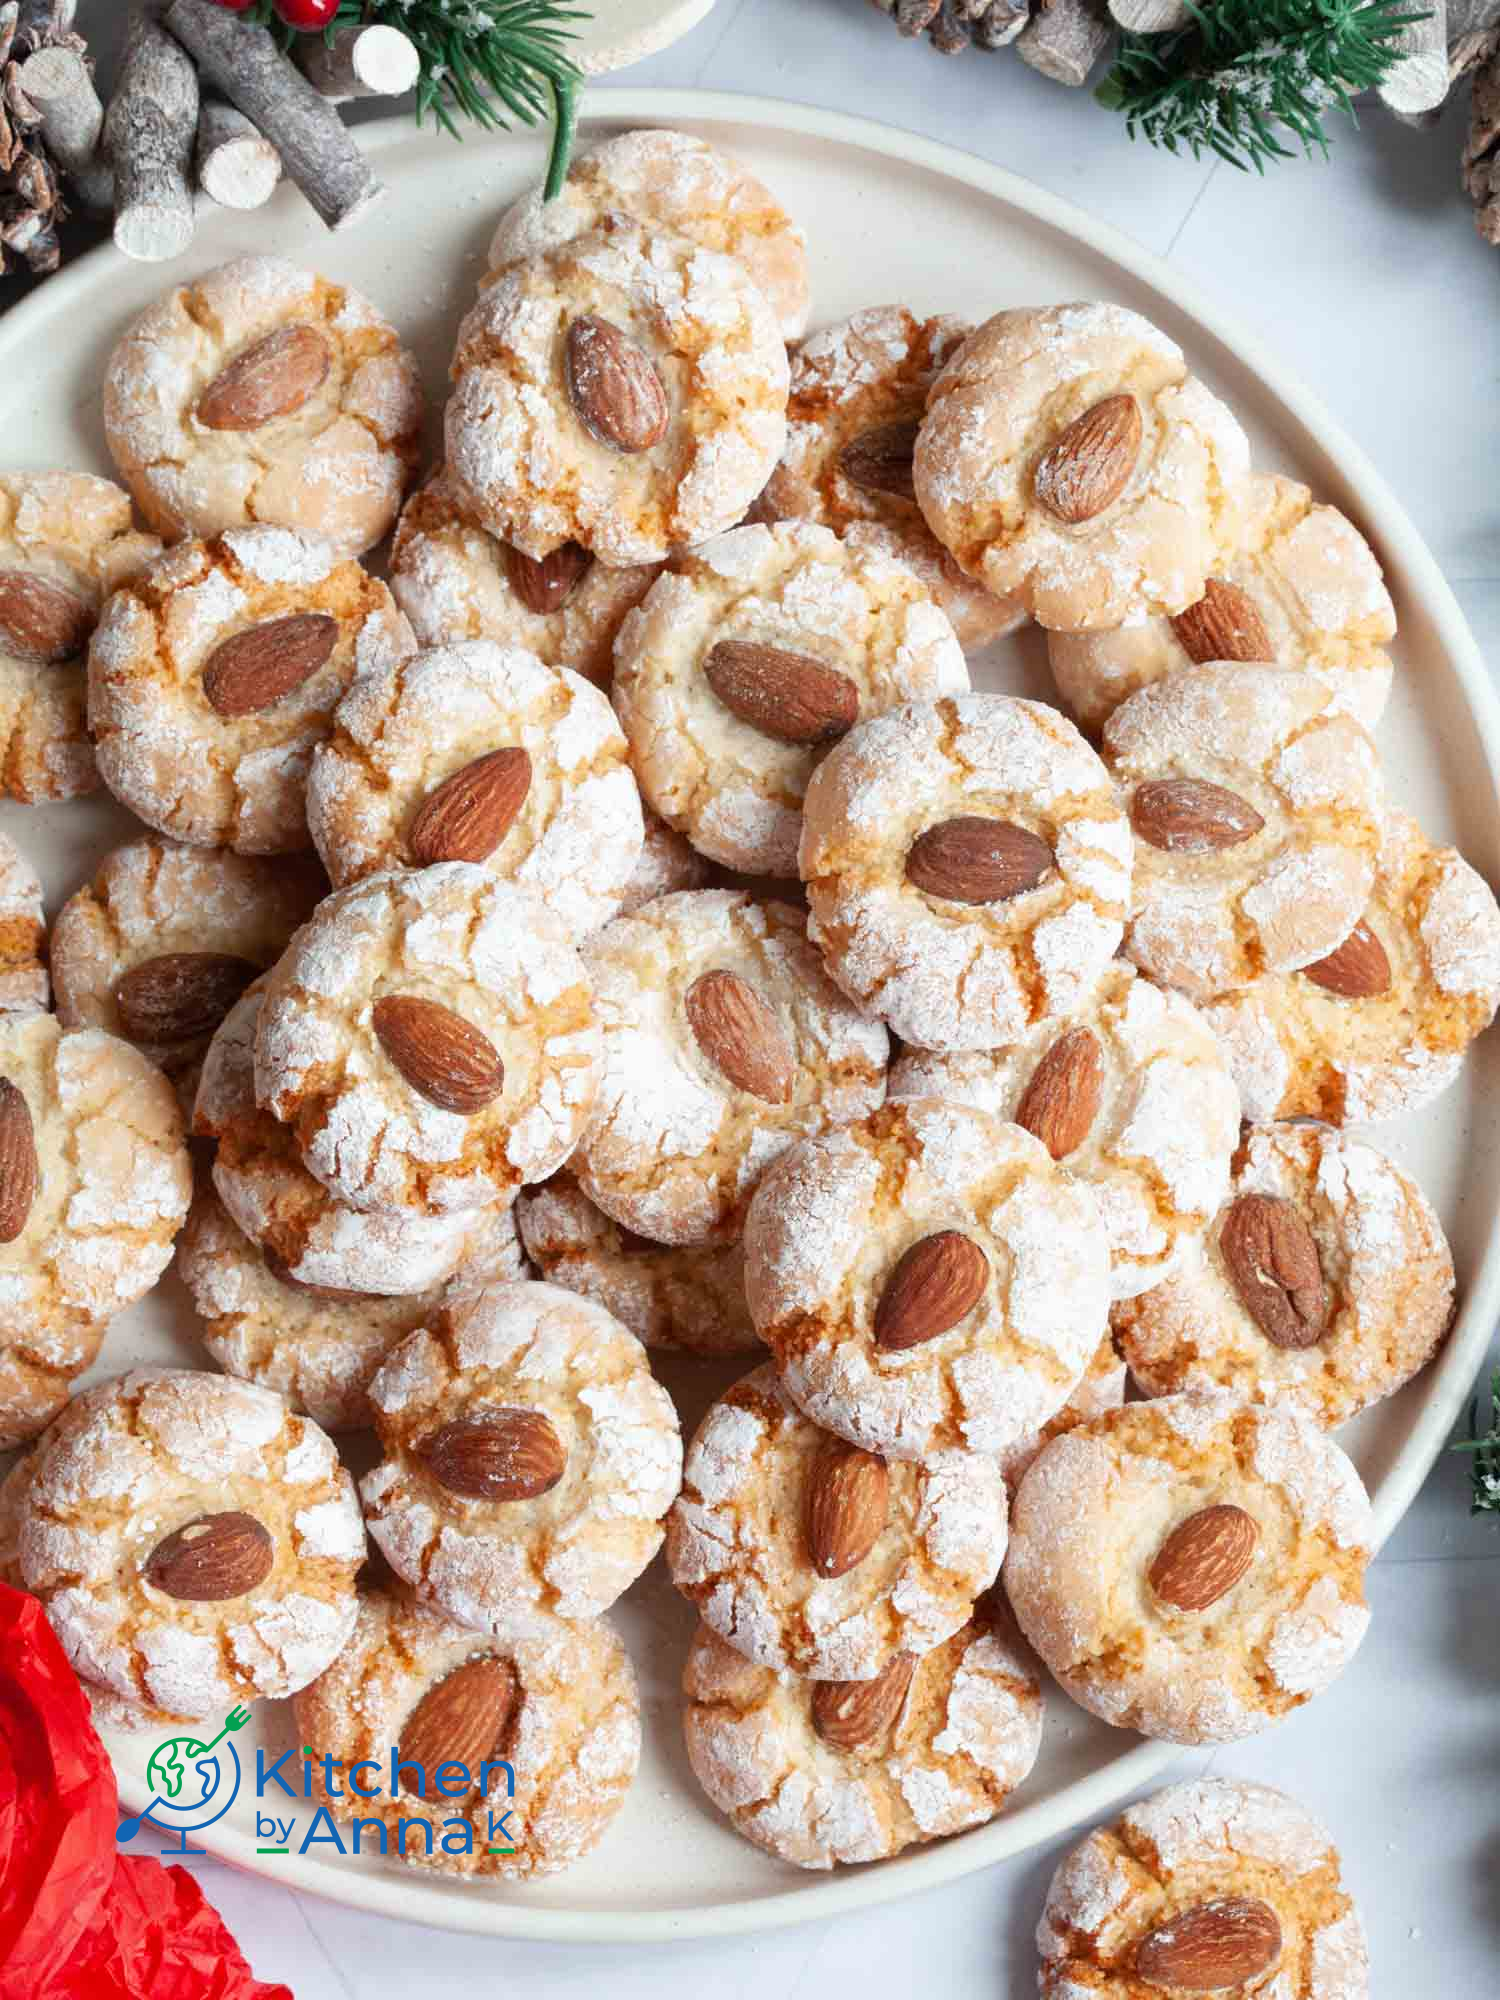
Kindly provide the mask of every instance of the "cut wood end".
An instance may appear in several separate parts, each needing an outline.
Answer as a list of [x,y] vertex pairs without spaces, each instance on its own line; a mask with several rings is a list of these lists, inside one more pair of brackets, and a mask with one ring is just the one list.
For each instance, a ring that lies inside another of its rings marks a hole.
[[389,185],[374,179],[368,187],[355,202],[329,225],[332,230],[339,231],[354,225],[372,208],[384,200],[390,192]]
[[112,239],[122,253],[136,261],[154,262],[167,260],[178,255],[188,247],[194,232],[194,219],[191,213],[174,207],[140,205],[116,213]]

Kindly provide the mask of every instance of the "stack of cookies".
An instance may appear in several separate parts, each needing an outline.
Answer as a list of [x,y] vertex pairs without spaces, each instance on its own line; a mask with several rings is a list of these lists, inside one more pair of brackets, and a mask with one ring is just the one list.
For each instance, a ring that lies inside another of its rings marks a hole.
[[[556,201],[530,195],[504,216],[455,347],[442,462],[413,494],[422,408],[411,357],[373,306],[276,258],[246,257],[175,292],[124,334],[104,383],[108,439],[151,535],[116,488],[85,474],[0,479],[0,631],[12,693],[4,785],[27,800],[107,787],[145,823],[56,918],[48,1003],[39,889],[22,854],[1,848],[0,1442],[38,1441],[0,1490],[0,1567],[38,1594],[112,1724],[198,1719],[226,1700],[296,1694],[299,1738],[320,1756],[507,1757],[526,1827],[514,1850],[406,1856],[489,1877],[548,1873],[592,1848],[625,1797],[641,1742],[631,1663],[604,1615],[657,1554],[701,1617],[683,1680],[689,1757],[707,1795],[747,1839],[804,1868],[874,1859],[993,1817],[1039,1754],[1044,1676],[1114,1726],[1199,1745],[1260,1730],[1331,1683],[1363,1636],[1371,1510],[1333,1429],[1424,1367],[1450,1323],[1454,1270],[1438,1219],[1412,1178],[1348,1127],[1415,1111],[1447,1084],[1500,1001],[1500,909],[1474,870],[1385,803],[1374,730],[1391,684],[1394,611],[1357,528],[1292,480],[1254,472],[1239,424],[1147,320],[1109,303],[1007,309],[979,327],[880,306],[810,336],[803,239],[764,186],[699,139],[636,131],[583,155]],[[134,1370],[67,1399],[112,1316],[157,1279],[181,1230],[178,1265],[219,1370]],[[1028,619],[1043,626],[1063,708],[971,687],[971,660]],[[647,1349],[739,1360],[687,1450]],[[1232,1888],[1272,1807],[1222,1799]],[[377,1816],[485,1819],[483,1788],[461,1802],[381,1795]],[[1078,1860],[1054,1890],[1057,1965],[1085,1932]],[[381,1456],[356,1493],[326,1433],[374,1430]],[[1143,1952],[1178,1905],[1164,1870],[1138,1911]],[[386,583],[361,563],[394,525]],[[1345,1921],[1334,1869],[1316,1921]],[[193,1191],[182,1118],[205,1144]],[[385,1573],[356,1580],[369,1530]]]

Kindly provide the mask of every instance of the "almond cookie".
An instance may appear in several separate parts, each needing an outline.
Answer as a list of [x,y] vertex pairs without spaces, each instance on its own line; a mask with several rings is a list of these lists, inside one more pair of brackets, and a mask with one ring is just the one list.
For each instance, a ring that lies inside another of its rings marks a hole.
[[1327,1128],[1301,1124],[1250,1127],[1235,1159],[1232,1187],[1197,1256],[1115,1316],[1115,1331],[1136,1382],[1150,1396],[1217,1385],[1265,1403],[1291,1401],[1324,1427],[1333,1427],[1401,1387],[1429,1361],[1449,1328],[1454,1300],[1453,1262],[1439,1219],[1411,1178],[1373,1148]]
[[1330,954],[1354,928],[1370,895],[1383,832],[1384,791],[1377,754],[1366,732],[1351,717],[1334,711],[1329,690],[1306,674],[1264,665],[1219,663],[1187,669],[1139,691],[1112,714],[1104,730],[1104,755],[1122,791],[1135,835],[1134,910],[1124,948],[1140,968],[1201,1002],[1253,982],[1260,974],[1292,971]]
[[1247,989],[1209,1003],[1204,1013],[1226,1050],[1249,1119],[1309,1116],[1334,1124],[1381,1121],[1414,1111],[1440,1095],[1456,1078],[1468,1045],[1493,1019],[1500,996],[1500,909],[1488,884],[1454,849],[1435,846],[1411,817],[1394,809],[1388,812],[1373,893],[1359,924],[1328,956],[1294,973],[1263,976]]
[[1113,627],[1187,609],[1236,552],[1243,530],[1243,490],[1249,474],[1249,444],[1232,414],[1187,368],[1181,349],[1141,316],[1114,303],[1079,303],[999,312],[970,337],[933,383],[913,457],[914,489],[928,526],[964,571],[1033,614],[1045,627],[1068,631]]
[[44,1599],[54,1629],[80,1677],[184,1720],[200,1719],[241,1700],[289,1695],[324,1671],[348,1640],[357,1614],[353,1579],[366,1550],[353,1484],[325,1434],[266,1389],[203,1372],[143,1368],[107,1381],[74,1400],[42,1445],[22,1512],[18,1554],[26,1585]]
[[750,1321],[744,1294],[744,1263],[741,1245],[672,1248],[652,1242],[616,1224],[585,1195],[572,1172],[565,1168],[538,1187],[521,1191],[514,1212],[525,1252],[545,1280],[595,1300],[632,1331],[646,1345],[708,1356],[759,1351],[761,1344]]
[[1013,1506],[1004,1584],[1023,1631],[1069,1696],[1108,1723],[1181,1745],[1234,1741],[1266,1728],[1331,1684],[1358,1647],[1370,1620],[1362,1584],[1374,1534],[1369,1501],[1351,1461],[1306,1415],[1289,1406],[1259,1407],[1220,1389],[1125,1406],[1051,1441],[1023,1478]]
[[471,517],[536,560],[573,541],[611,565],[659,561],[675,546],[698,544],[737,522],[763,486],[784,445],[788,360],[772,312],[737,262],[674,234],[651,233],[621,214],[607,214],[595,231],[508,268],[486,289],[459,328],[445,428],[448,475]]
[[1006,1542],[1006,1492],[1000,1468],[992,1457],[958,1450],[937,1451],[922,1465],[890,1463],[831,1435],[799,1412],[768,1363],[742,1379],[710,1406],[687,1453],[682,1491],[667,1522],[666,1560],[674,1584],[716,1633],[760,1666],[820,1680],[873,1682],[899,1654],[921,1656],[959,1631],[998,1572]]
[[50,987],[48,970],[49,948],[44,917],[42,883],[33,865],[8,836],[0,833],[0,1015],[28,1013],[48,1007]]
[[941,1097],[1023,1125],[1074,1175],[1091,1185],[1110,1237],[1112,1298],[1143,1292],[1177,1264],[1185,1248],[1196,1241],[1225,1198],[1240,1119],[1238,1096],[1223,1052],[1201,1016],[1183,997],[1153,984],[1120,960],[1111,960],[1082,1008],[1062,1022],[1045,1022],[1005,1048],[946,1055],[907,1052],[892,1068],[889,1095],[894,1098]]
[[857,1125],[800,1144],[776,1164],[758,1189],[745,1225],[747,1295],[753,1322],[770,1347],[789,1396],[816,1422],[874,1453],[911,1461],[951,1448],[996,1454],[1053,1417],[1076,1387],[1107,1326],[1109,1243],[1093,1192],[1054,1163],[1041,1143],[1019,1127],[959,1104],[916,1098],[884,1107]]
[[283,853],[308,847],[304,791],[313,749],[328,732],[334,708],[354,677],[387,665],[413,648],[412,635],[385,586],[351,561],[337,561],[328,546],[273,527],[231,530],[213,541],[181,543],[109,600],[94,636],[89,658],[89,714],[101,774],[114,795],[154,828],[191,844],[230,847],[247,854]]
[[230,1011],[206,1053],[194,1108],[193,1133],[216,1141],[212,1172],[213,1186],[235,1224],[263,1251],[269,1267],[282,1282],[316,1291],[371,1293],[390,1296],[427,1292],[450,1278],[468,1254],[475,1229],[487,1228],[492,1211],[480,1210],[441,1215],[364,1213],[341,1206],[303,1164],[294,1132],[256,1104],[254,1090],[254,1041],[265,983],[262,979]]
[[360,1485],[370,1532],[392,1566],[421,1596],[475,1631],[532,1635],[552,1616],[589,1618],[611,1605],[647,1566],[662,1543],[664,1517],[680,1488],[683,1448],[672,1400],[653,1378],[640,1343],[603,1308],[549,1283],[500,1283],[455,1302],[393,1352],[368,1387],[384,1458]]
[[528,651],[470,640],[425,650],[362,675],[336,710],[332,735],[315,753],[307,794],[307,817],[313,839],[337,888],[374,871],[457,860],[476,863],[529,889],[577,935],[595,929],[613,915],[639,858],[644,833],[639,794],[628,764],[625,739],[604,694],[567,668],[545,666]]
[[623,893],[618,914],[629,916],[657,897],[671,893],[708,887],[715,874],[711,864],[681,835],[648,807],[642,807],[644,837],[641,853]]
[[1110,1333],[1105,1334],[1081,1379],[1058,1414],[1036,1430],[1006,1448],[997,1456],[1012,1498],[1023,1476],[1048,1442],[1099,1415],[1124,1405],[1129,1374]]
[[572,1163],[585,1193],[613,1219],[661,1244],[729,1244],[738,1241],[749,1196],[768,1164],[793,1141],[860,1117],[884,1100],[889,1040],[883,1027],[862,1017],[831,985],[807,939],[801,912],[742,892],[709,890],[665,896],[607,927],[584,947],[604,1042],[604,1071],[595,1116]]
[[977,692],[931,705],[910,704],[861,725],[830,753],[809,785],[799,863],[811,910],[809,930],[837,984],[907,1041],[926,1050],[998,1048],[1082,1004],[1121,940],[1130,897],[1132,836],[1106,770],[1070,722],[1042,703]]
[[544,1179],[574,1150],[593,1107],[603,1062],[589,978],[563,924],[532,894],[468,862],[444,862],[425,869],[372,876],[326,899],[268,979],[256,1031],[255,1080],[258,1103],[294,1130],[305,1165],[339,1201],[365,1211],[444,1215],[512,1200],[519,1184]]
[[1053,1877],[1037,1935],[1042,2000],[1135,2000],[1144,1992],[1233,1992],[1276,2000],[1367,2000],[1368,1960],[1361,1919],[1342,1883],[1339,1856],[1325,1828],[1286,1794],[1265,1785],[1204,1777],[1170,1786],[1089,1835],[1064,1858]]
[[[235,1224],[214,1192],[199,1195],[178,1245],[177,1269],[204,1324],[199,1334],[207,1351],[227,1374],[259,1383],[285,1397],[291,1407],[331,1431],[368,1427],[374,1420],[365,1390],[378,1367],[401,1340],[427,1323],[447,1297],[443,1284],[416,1294],[391,1297],[352,1289],[314,1288],[287,1278]],[[525,1266],[511,1212],[491,1209],[472,1228],[454,1284],[462,1287],[523,1276]]]
[[328,887],[321,869],[310,857],[256,858],[146,836],[108,854],[94,877],[65,903],[54,925],[52,959],[58,1017],[66,1027],[100,1027],[131,1042],[170,1075],[181,1078],[190,1106],[201,1059],[223,1018],[249,984],[279,957],[297,926],[304,922]]
[[673,130],[639,129],[618,135],[576,156],[559,195],[549,201],[539,186],[502,215],[489,247],[489,264],[493,272],[549,252],[597,229],[608,215],[623,213],[655,233],[675,234],[738,262],[772,309],[784,340],[795,340],[806,325],[809,300],[805,237],[764,185],[738,161],[699,138]]
[[684,1670],[684,1722],[689,1762],[709,1799],[745,1837],[782,1860],[815,1869],[878,1859],[991,1820],[1034,1766],[1044,1732],[1041,1686],[998,1608],[986,1599],[968,1625],[918,1660],[901,1653],[875,1682],[818,1682],[783,1676],[750,1661],[701,1624]]
[[[539,1620],[534,1631],[498,1644],[416,1602],[402,1589],[385,1589],[363,1595],[353,1636],[333,1666],[295,1697],[296,1740],[312,1750],[310,1800],[336,1817],[389,1829],[390,1853],[410,1863],[481,1878],[526,1879],[555,1874],[594,1849],[619,1810],[637,1769],[641,1739],[640,1705],[631,1661],[607,1621]],[[389,1789],[392,1745],[406,1767],[398,1793]],[[333,1773],[361,1772],[358,1787]],[[469,1822],[467,1841],[456,1830],[455,1821]]]
[[0,795],[32,804],[94,793],[101,785],[86,721],[85,653],[103,601],[119,584],[138,573],[161,552],[159,540],[135,531],[128,496],[112,483],[85,473],[0,473]]
[[1119,704],[1138,689],[1186,666],[1224,660],[1269,662],[1305,671],[1329,689],[1334,710],[1349,713],[1367,729],[1374,729],[1384,711],[1394,669],[1383,647],[1396,633],[1395,613],[1373,550],[1346,516],[1330,505],[1314,504],[1308,487],[1278,475],[1259,475],[1246,488],[1246,534],[1239,552],[1211,579],[1202,598],[1172,618],[1156,617],[1112,630],[1048,635],[1049,661],[1063,701],[1085,727],[1097,730]]
[[165,1269],[191,1197],[191,1169],[177,1104],[168,1082],[131,1046],[97,1030],[66,1030],[49,1014],[0,1016],[0,1450],[37,1434],[65,1402],[73,1377],[93,1362],[107,1321],[149,1291]]
[[538,561],[494,537],[469,516],[442,469],[406,502],[392,546],[388,576],[393,594],[423,646],[482,639],[525,648],[548,665],[570,667],[598,686],[607,686],[612,672],[612,647],[622,619],[642,599],[661,570],[658,562],[612,569],[570,542]]
[[910,568],[876,548],[853,549],[821,525],[792,521],[742,527],[678,559],[619,630],[613,694],[644,794],[657,812],[711,859],[752,875],[794,875],[804,796],[822,750],[859,720],[911,699],[931,699],[966,688],[967,673],[954,630]]
[[137,320],[113,350],[104,377],[104,422],[109,451],[149,523],[170,539],[260,523],[320,538],[340,557],[357,556],[384,537],[417,468],[423,410],[416,363],[389,322],[363,296],[275,256],[241,256],[167,295]]
[[972,329],[948,314],[920,321],[902,306],[867,308],[804,339],[792,355],[787,448],[756,506],[759,520],[800,518],[822,523],[841,534],[878,525],[892,548],[916,567],[966,648],[979,648],[1020,624],[1023,612],[967,577],[923,523],[913,491],[912,460],[916,436],[932,381]]

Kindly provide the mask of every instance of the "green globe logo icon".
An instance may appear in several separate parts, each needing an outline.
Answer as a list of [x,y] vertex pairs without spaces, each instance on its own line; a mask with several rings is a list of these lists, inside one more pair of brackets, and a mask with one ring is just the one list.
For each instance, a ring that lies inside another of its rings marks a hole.
[[177,1808],[191,1810],[210,1803],[218,1788],[221,1774],[218,1762],[208,1754],[209,1746],[195,1737],[183,1736],[170,1739],[157,1747],[148,1762],[147,1779],[154,1793]]
[[206,1741],[192,1734],[174,1736],[157,1745],[147,1761],[147,1779],[152,1796],[144,1811],[118,1825],[116,1841],[129,1842],[148,1819],[161,1829],[181,1834],[182,1846],[170,1852],[203,1852],[186,1846],[186,1832],[211,1824],[233,1805],[240,1784],[240,1764],[234,1745],[226,1740],[249,1723],[249,1709],[239,1705],[228,1713],[219,1732]]

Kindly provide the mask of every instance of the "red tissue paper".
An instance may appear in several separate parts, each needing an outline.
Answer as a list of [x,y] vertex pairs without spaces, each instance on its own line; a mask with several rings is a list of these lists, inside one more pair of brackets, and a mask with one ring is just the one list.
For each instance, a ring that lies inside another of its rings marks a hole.
[[114,1837],[119,1808],[112,1766],[91,1720],[88,1702],[37,1600],[0,1584],[0,2000],[294,2000],[289,1987],[256,1981],[228,1930],[185,1869],[117,1853]]

